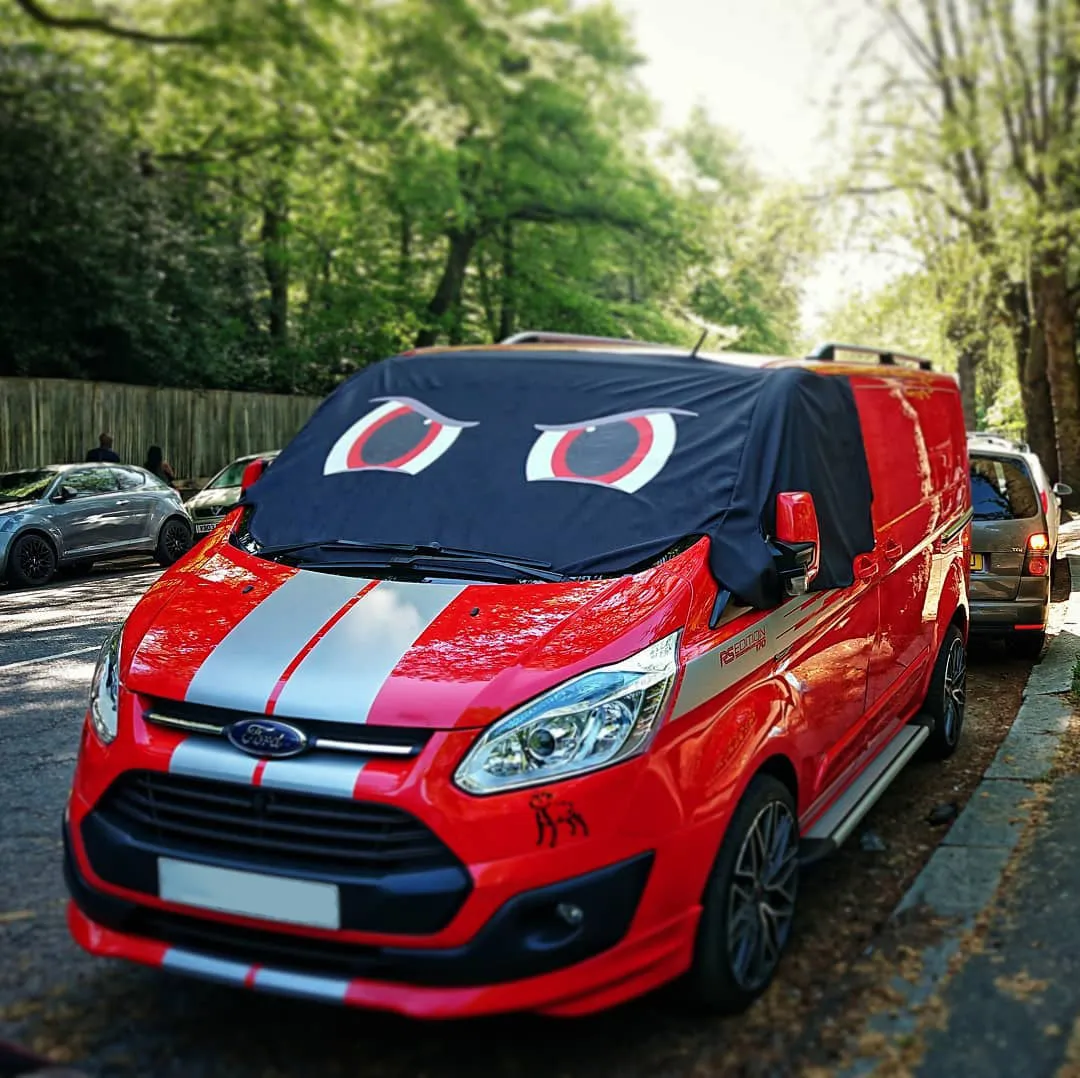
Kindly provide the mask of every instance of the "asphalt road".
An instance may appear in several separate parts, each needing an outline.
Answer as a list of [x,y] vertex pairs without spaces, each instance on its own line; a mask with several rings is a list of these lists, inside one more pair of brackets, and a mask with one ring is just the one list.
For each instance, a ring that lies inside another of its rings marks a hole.
[[[765,1064],[755,1052],[736,1047],[739,1034],[756,1025],[765,1045],[776,1040],[763,1010],[732,1023],[709,1022],[684,1012],[674,993],[664,992],[597,1018],[572,1023],[518,1018],[424,1026],[389,1017],[239,992],[119,962],[91,959],[70,942],[65,925],[59,823],[73,768],[86,694],[98,646],[158,574],[149,568],[94,575],[31,592],[0,589],[0,943],[0,1035],[75,1061],[99,1078],[172,1078],[354,1075],[364,1078],[455,1078],[477,1074],[558,1078],[563,1075],[745,1075],[763,1078],[794,1073],[786,1064]],[[770,1008],[801,994],[819,999],[831,964],[813,949],[822,937],[841,934],[823,922],[822,908],[839,908],[838,917],[852,918],[839,903],[843,887],[867,895],[866,857],[855,844],[814,900],[812,880],[805,896],[816,911],[805,934],[803,964],[812,966],[813,992],[797,986],[799,960],[792,960]],[[922,822],[911,809],[913,790],[933,799],[945,792],[946,776],[923,767],[895,783],[894,807],[877,808],[869,823],[886,829],[888,812],[898,814],[897,835]],[[972,697],[994,698],[992,657],[986,669],[972,672]],[[897,869],[880,869],[899,889],[918,867],[913,859]],[[737,1051],[738,1070],[728,1069],[720,1056]],[[797,1023],[812,1040],[818,1018]],[[885,829],[891,848],[901,842]],[[1025,676],[1026,665],[1009,676]]]

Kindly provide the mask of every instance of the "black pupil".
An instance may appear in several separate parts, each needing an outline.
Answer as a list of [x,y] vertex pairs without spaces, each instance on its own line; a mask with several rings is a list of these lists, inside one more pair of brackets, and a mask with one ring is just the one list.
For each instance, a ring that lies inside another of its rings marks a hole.
[[565,456],[566,466],[574,475],[589,478],[605,475],[625,465],[638,448],[640,436],[634,425],[625,421],[601,425],[591,430],[582,430],[569,444]]
[[401,458],[414,450],[428,434],[429,422],[424,416],[410,411],[392,419],[373,430],[362,443],[361,456],[364,464],[370,466],[383,465]]

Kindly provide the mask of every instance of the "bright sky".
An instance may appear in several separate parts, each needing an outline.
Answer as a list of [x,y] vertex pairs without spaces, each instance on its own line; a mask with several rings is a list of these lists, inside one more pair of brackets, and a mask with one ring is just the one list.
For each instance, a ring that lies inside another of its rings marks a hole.
[[[778,177],[807,180],[829,167],[842,147],[825,136],[829,115],[826,103],[840,81],[845,62],[869,28],[862,14],[841,18],[840,9],[853,10],[842,0],[615,0],[616,6],[632,17],[639,46],[648,61],[641,74],[645,85],[662,106],[665,125],[679,126],[695,103],[703,103],[715,121],[740,135],[760,169]],[[838,252],[823,260],[815,277],[808,284],[803,313],[804,328],[812,337],[821,315],[837,305],[845,293],[878,288],[897,267],[894,261],[853,252]]]

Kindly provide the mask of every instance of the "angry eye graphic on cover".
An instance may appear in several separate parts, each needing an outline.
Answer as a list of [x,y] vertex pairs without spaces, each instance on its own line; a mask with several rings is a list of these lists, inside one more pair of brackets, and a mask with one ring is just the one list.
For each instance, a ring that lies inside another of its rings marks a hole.
[[[562,424],[533,424],[538,433],[523,463],[524,478],[530,482],[551,481],[588,484],[634,494],[657,476],[669,459],[677,441],[676,416],[691,417],[696,413],[681,409],[656,408],[598,417]],[[325,461],[323,475],[365,471],[398,472],[415,476],[450,452],[463,431],[482,426],[480,421],[449,418],[419,400],[404,397],[372,399],[376,407],[351,424],[334,444]]]

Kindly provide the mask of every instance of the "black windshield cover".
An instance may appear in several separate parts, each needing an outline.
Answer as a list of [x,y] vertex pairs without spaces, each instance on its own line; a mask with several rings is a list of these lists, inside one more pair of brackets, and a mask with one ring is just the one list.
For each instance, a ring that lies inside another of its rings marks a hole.
[[718,583],[752,606],[771,607],[782,597],[767,537],[773,524],[776,493],[808,490],[815,499],[822,539],[821,566],[814,590],[851,585],[853,557],[873,549],[870,482],[853,393],[847,379],[798,368],[761,369],[688,357],[515,350],[401,355],[363,370],[337,389],[246,495],[252,536],[265,547],[338,538],[375,543],[439,544],[543,561],[567,576],[624,572],[660,555],[686,537],[709,536],[711,567]]

